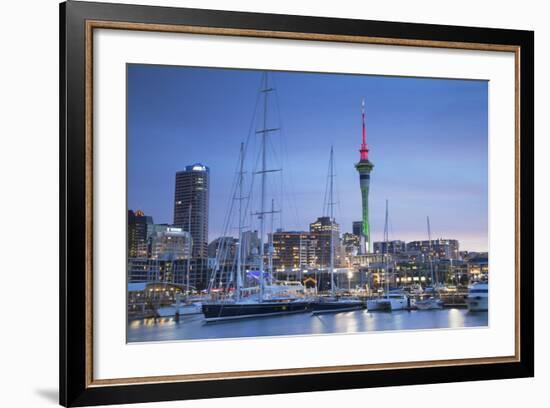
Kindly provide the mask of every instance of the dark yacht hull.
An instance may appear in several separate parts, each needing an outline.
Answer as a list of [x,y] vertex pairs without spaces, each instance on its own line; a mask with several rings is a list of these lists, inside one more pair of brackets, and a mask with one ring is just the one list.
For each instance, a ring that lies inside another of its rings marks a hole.
[[323,301],[313,302],[311,305],[312,313],[316,314],[327,313],[335,313],[355,310],[362,309],[365,307],[364,303],[360,301],[340,301],[337,300],[333,301]]
[[309,302],[295,301],[290,302],[273,302],[251,303],[207,303],[202,305],[202,311],[205,317],[206,322],[210,322],[250,318],[263,317],[306,312],[311,311],[311,307]]

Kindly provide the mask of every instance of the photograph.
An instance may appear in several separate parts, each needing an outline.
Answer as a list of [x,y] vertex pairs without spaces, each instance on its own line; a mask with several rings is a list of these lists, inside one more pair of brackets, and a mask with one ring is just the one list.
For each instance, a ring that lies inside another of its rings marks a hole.
[[481,80],[390,76],[140,64],[126,64],[126,122],[127,302],[127,342],[189,341],[274,336],[336,335],[385,331],[465,329],[489,327],[488,127],[489,81]]
[[[498,20],[502,13],[478,13],[452,22],[439,13],[405,22],[390,9],[386,16],[372,14],[372,7],[356,13],[334,3],[334,14],[319,14],[312,10],[233,10],[70,1],[59,5],[59,249],[59,354],[59,403],[68,407],[221,398],[256,401],[267,398],[311,398],[323,391],[322,405],[342,404],[348,398],[386,404],[387,390],[403,404],[427,404],[407,394],[423,386],[441,390],[436,400],[460,403],[448,386],[467,396],[479,390],[486,404],[514,399],[512,378],[525,386],[535,374],[535,311],[534,126],[534,32],[529,25]],[[32,198],[11,200],[36,207],[37,171],[29,171]],[[25,168],[35,159],[15,155]],[[55,292],[41,284],[35,286],[43,293]],[[28,233],[21,225],[10,229]]]

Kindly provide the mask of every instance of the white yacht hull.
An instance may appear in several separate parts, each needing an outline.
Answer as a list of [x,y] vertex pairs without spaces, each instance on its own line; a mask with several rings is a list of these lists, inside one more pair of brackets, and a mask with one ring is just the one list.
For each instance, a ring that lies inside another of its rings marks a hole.
[[175,316],[179,310],[179,316],[184,316],[197,315],[202,314],[201,305],[199,302],[194,304],[183,304],[179,306],[179,308],[175,305],[168,306],[160,308],[157,311],[159,317],[166,317]]
[[469,311],[477,312],[478,311],[488,311],[488,297],[484,296],[473,296],[469,295],[465,300]]
[[489,288],[487,282],[477,282],[470,286],[469,289],[468,294],[465,300],[469,311],[475,312],[482,311],[488,311],[488,294]]
[[401,299],[384,298],[376,299],[367,300],[367,311],[390,311],[403,310],[408,309],[409,305],[408,304],[408,300],[405,298]]
[[442,309],[443,307],[443,303],[441,300],[437,299],[427,299],[425,300],[417,301],[415,304],[416,309],[419,310],[433,310]]

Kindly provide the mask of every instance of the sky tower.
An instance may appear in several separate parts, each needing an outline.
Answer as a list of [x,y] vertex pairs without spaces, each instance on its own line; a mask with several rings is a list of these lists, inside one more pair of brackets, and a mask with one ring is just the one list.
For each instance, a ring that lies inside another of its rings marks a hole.
[[370,174],[374,166],[368,159],[369,150],[366,141],[365,108],[365,103],[363,98],[362,105],[362,143],[360,147],[360,160],[355,166],[359,174],[362,203],[362,225],[361,254],[372,252],[372,245],[369,218],[369,209],[368,202],[370,182]]

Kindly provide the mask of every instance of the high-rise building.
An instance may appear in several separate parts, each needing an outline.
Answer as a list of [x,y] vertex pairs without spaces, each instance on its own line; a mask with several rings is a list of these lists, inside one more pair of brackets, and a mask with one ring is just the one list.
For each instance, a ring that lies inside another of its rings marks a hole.
[[190,284],[198,289],[202,289],[207,285],[208,279],[208,232],[209,210],[209,184],[210,180],[208,167],[198,163],[186,167],[185,170],[176,173],[175,182],[174,211],[174,226],[179,227],[186,231],[190,232],[192,241],[192,250],[190,278]]
[[[300,268],[325,268],[329,266],[330,262],[330,232],[278,231],[273,234],[273,265],[275,270],[286,270]],[[341,262],[341,254],[339,242],[335,240],[335,264],[338,266]]]
[[334,231],[338,236],[340,230],[339,225],[335,222],[331,222],[330,217],[326,216],[318,217],[314,223],[310,223],[310,232],[327,232]]
[[359,151],[360,153],[360,161],[354,165],[359,173],[362,204],[362,236],[365,242],[361,249],[362,254],[372,252],[372,245],[369,218],[369,200],[370,174],[374,166],[369,160],[368,157],[369,150],[366,141],[365,109],[364,99],[362,105],[362,143]]
[[148,240],[151,233],[153,225],[153,220],[151,216],[146,216],[142,211],[138,210],[134,212],[133,210],[128,210],[127,248],[128,254],[128,258],[146,258],[148,255]]
[[[313,267],[318,266],[323,261],[319,259],[321,255],[318,242],[319,234],[302,231],[278,231],[273,234],[273,246],[274,250],[273,259],[273,265],[274,269],[279,270]],[[326,267],[328,265],[328,255],[326,260],[324,263]],[[327,256],[329,253],[330,248],[327,248]]]
[[361,226],[363,225],[362,221],[354,221],[352,224],[352,233],[357,236],[360,237],[361,237],[363,233],[362,230],[363,227]]
[[322,217],[318,217],[316,221],[310,224],[310,233],[317,234],[316,240],[318,249],[318,265],[322,267],[326,264],[330,264],[331,236],[332,235],[334,250],[334,261],[335,265],[340,265],[340,262],[342,254],[342,249],[340,243],[340,225],[326,215]]
[[181,228],[185,231],[190,232],[193,241],[192,258],[208,259],[208,230],[209,208],[209,168],[201,164],[194,164],[185,168],[185,170],[176,173],[175,184],[174,213],[174,220],[173,225]]

